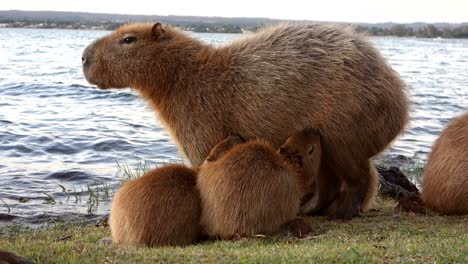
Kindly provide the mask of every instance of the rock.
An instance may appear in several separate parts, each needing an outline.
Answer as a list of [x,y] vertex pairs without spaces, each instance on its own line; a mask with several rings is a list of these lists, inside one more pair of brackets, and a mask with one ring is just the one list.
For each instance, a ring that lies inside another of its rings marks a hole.
[[16,218],[18,217],[10,214],[8,214],[0,213],[0,221],[10,221]]
[[98,227],[108,227],[109,225],[108,220],[109,222],[109,215],[106,215],[97,220],[95,226]]
[[417,196],[415,197],[419,197],[419,191],[417,187],[396,167],[389,167],[377,166],[377,170],[379,173],[379,178],[380,186],[379,190],[382,195],[396,199]]

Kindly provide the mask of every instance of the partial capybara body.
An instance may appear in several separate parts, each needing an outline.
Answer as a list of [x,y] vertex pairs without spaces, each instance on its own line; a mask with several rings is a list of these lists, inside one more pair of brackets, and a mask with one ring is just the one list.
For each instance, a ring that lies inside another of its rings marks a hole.
[[34,262],[27,259],[16,254],[12,252],[0,250],[0,264],[34,264]]
[[[281,226],[295,218],[299,210],[300,200],[303,193],[298,175],[292,166],[274,150],[270,144],[258,139],[234,146],[222,156],[213,161],[204,163],[200,168],[197,183],[201,195],[202,209],[201,223],[203,230],[208,236],[229,239],[240,236],[252,236],[256,234],[271,234],[277,232]],[[219,144],[226,144],[222,140]]]
[[244,139],[263,138],[277,148],[292,134],[307,128],[317,129],[322,137],[322,152],[326,170],[322,174],[342,178],[347,187],[340,195],[340,203],[332,214],[339,218],[349,218],[359,214],[362,201],[366,199],[373,171],[369,159],[385,149],[404,128],[407,122],[408,104],[403,83],[370,42],[352,29],[329,25],[308,24],[298,25],[283,24],[267,28],[223,46],[216,47],[205,44],[171,27],[157,23],[153,25],[147,24],[135,24],[123,26],[111,34],[90,44],[83,53],[83,71],[87,80],[101,88],[115,88],[132,87],[148,100],[170,132],[180,150],[194,166],[199,166],[215,144],[230,134],[240,134]]
[[[317,214],[321,215],[330,213],[330,208],[345,187],[342,180],[338,175],[326,174],[327,168],[322,167],[327,163],[322,163],[321,156],[322,156],[321,137],[317,131],[310,129],[306,129],[289,137],[280,149],[280,154],[284,156],[293,163],[297,163],[302,170],[304,176],[305,192],[305,196],[301,205],[301,213],[306,214]],[[378,181],[377,173],[374,169],[371,173],[371,178],[369,182],[369,188],[366,196],[361,205],[361,211],[365,213],[371,206],[377,193]]]
[[200,225],[201,205],[199,193],[196,187],[196,171],[181,165],[170,165],[151,170],[139,178],[125,182],[113,198],[109,222],[113,241],[121,245],[144,245],[149,247],[166,246],[184,246],[198,241],[201,231]]
[[322,153],[320,135],[316,130],[306,129],[289,137],[283,145],[279,148],[279,153],[302,170],[303,183],[305,194],[301,203],[301,213],[306,214],[319,214],[326,213],[326,210],[336,198],[341,190],[342,186],[342,180],[334,175],[326,175],[320,174],[321,160]]
[[453,215],[468,214],[468,113],[465,114],[452,121],[442,133],[435,143],[425,168],[422,180],[422,198],[425,205],[433,210],[442,214]]
[[209,162],[213,162],[217,160],[223,156],[235,146],[244,143],[244,141],[240,136],[236,135],[232,135],[227,137],[214,146],[212,150],[210,152],[205,160],[204,164]]

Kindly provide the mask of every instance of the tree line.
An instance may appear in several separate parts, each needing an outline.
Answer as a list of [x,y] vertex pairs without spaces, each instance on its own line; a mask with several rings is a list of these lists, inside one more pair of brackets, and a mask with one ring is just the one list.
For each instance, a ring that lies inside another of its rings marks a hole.
[[447,27],[443,28],[438,28],[432,24],[428,24],[424,26],[419,29],[414,29],[403,24],[399,24],[393,26],[389,28],[382,28],[371,26],[358,26],[358,30],[362,31],[367,32],[371,35],[376,36],[385,36],[408,37],[431,38],[435,38],[439,37],[444,38],[468,38],[468,25],[463,25],[458,27],[452,28]]
[[[468,38],[468,25],[464,24],[454,27],[445,27],[441,28],[431,24],[424,25],[417,28],[401,24],[397,24],[389,27],[381,27],[370,25],[356,25],[359,31],[366,32],[370,35],[375,36],[416,37],[421,38]],[[23,28],[56,28],[79,29],[113,30],[126,23],[120,22],[100,22],[92,23],[88,22],[82,23],[78,22],[52,21],[50,20],[41,22],[31,21],[21,21],[1,20],[0,18],[0,22],[4,27]],[[185,30],[204,33],[242,33],[248,31],[254,32],[262,26],[243,26],[231,24],[206,23],[194,23],[192,24],[174,24]]]

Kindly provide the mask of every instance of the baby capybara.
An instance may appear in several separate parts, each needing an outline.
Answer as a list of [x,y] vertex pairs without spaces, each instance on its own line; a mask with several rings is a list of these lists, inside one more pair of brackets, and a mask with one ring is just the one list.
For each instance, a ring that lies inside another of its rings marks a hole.
[[422,198],[425,205],[433,210],[442,214],[455,215],[468,214],[468,112],[451,122],[436,141],[434,145],[423,174],[422,181]]
[[322,176],[335,176],[333,175],[326,175],[320,174],[321,159],[322,153],[320,139],[320,135],[317,131],[310,129],[306,129],[295,134],[289,137],[283,145],[279,148],[279,153],[302,170],[302,182],[304,190],[304,196],[302,200],[300,210],[302,214],[319,214],[327,209],[336,198],[341,188],[341,180],[330,177],[319,177]]
[[212,161],[208,161],[200,167],[197,184],[200,191],[202,206],[201,224],[204,231],[208,236],[229,239],[240,236],[252,236],[256,234],[271,234],[277,232],[281,226],[295,218],[299,210],[300,200],[303,195],[300,178],[293,167],[269,144],[261,140],[255,140],[236,145],[228,144],[223,140],[218,144],[226,146],[231,150],[219,152],[225,154]]
[[198,241],[201,233],[200,223],[201,205],[199,193],[196,187],[196,181],[197,175],[196,171],[181,165],[170,165],[151,170],[139,178],[131,180],[123,184],[114,197],[111,210],[109,222],[113,241],[121,245],[144,245],[149,247],[168,246],[184,246]]
[[[302,175],[304,175],[304,182],[306,187],[304,199],[301,204],[301,213],[306,214],[317,214],[321,215],[330,213],[330,207],[336,206],[337,198],[344,188],[342,181],[337,175],[326,173],[329,168],[321,168],[321,166],[326,166],[326,163],[322,162],[321,158],[322,154],[321,137],[317,131],[312,129],[306,129],[289,137],[279,150],[282,155],[292,162],[297,164],[302,170]],[[366,211],[372,204],[376,196],[378,181],[377,174],[374,170],[371,175],[371,180],[369,184],[369,189],[366,197],[361,205],[361,211]]]

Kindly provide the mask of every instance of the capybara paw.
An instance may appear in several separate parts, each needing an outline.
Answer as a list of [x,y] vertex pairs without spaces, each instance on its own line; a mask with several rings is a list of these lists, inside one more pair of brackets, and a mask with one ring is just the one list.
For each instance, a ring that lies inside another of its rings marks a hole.
[[401,198],[398,204],[395,209],[395,212],[405,212],[424,215],[425,213],[426,215],[426,210],[424,206],[423,202],[419,196],[411,196],[409,197]]
[[304,238],[310,234],[311,234],[313,230],[309,224],[307,224],[303,218],[296,218],[289,223],[289,227],[290,231],[295,238]]
[[328,217],[331,220],[350,220],[355,217],[357,217],[361,215],[361,211],[359,206],[360,205],[355,203],[353,204],[345,203],[338,207],[334,210],[332,210]]
[[329,215],[328,218],[330,220],[351,220],[352,218],[360,216],[360,213],[358,209],[357,211],[347,210],[343,211],[339,210],[341,211],[337,211]]

